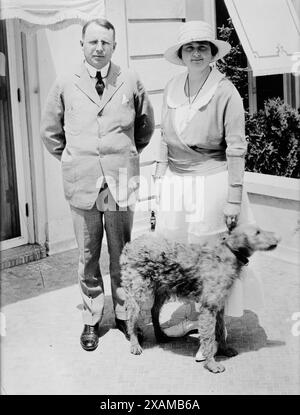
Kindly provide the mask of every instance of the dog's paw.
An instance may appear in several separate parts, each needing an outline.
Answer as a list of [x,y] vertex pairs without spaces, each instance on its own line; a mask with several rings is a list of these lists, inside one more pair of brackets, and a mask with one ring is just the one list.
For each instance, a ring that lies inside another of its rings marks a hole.
[[142,354],[143,350],[141,346],[138,344],[134,344],[136,345],[131,345],[131,346],[130,350],[131,354],[138,355]]
[[217,351],[217,355],[219,356],[232,357],[238,355],[238,351],[235,349],[231,347],[226,346],[224,347],[219,347]]
[[204,364],[205,369],[206,368],[213,373],[220,373],[224,371],[225,371],[225,367],[220,363],[215,361],[209,361]]

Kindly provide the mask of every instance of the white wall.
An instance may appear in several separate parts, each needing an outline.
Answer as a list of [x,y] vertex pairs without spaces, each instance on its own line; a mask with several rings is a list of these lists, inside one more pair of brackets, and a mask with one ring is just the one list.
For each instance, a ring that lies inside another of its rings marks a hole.
[[298,16],[300,19],[300,0],[292,0],[292,2],[296,10]]
[[[82,26],[77,23],[66,28],[54,31],[47,29],[39,30],[36,35],[37,39],[37,48],[38,70],[39,85],[40,107],[43,108],[48,92],[52,84],[58,75],[71,70],[82,62],[83,56],[80,44]],[[45,222],[46,244],[50,255],[58,252],[76,247],[71,215],[68,202],[65,199],[63,191],[62,179],[60,162],[49,154],[47,150],[43,147],[44,171],[44,188],[46,209]],[[106,18],[112,22],[116,29],[116,35],[117,47],[113,57],[114,61],[122,66],[128,66],[127,39],[125,19],[125,0],[110,0],[106,2]],[[41,140],[36,135],[35,140]]]
[[[43,108],[49,89],[57,76],[62,73],[71,69],[76,65],[80,64],[82,57],[81,47],[79,42],[81,38],[81,25],[73,25],[67,28],[55,31],[44,29],[37,32],[37,45],[38,67],[40,90],[40,100],[41,108]],[[69,206],[64,197],[60,162],[50,155],[44,147],[44,164],[46,207],[47,212],[46,219],[46,224],[47,244],[50,254],[75,247],[75,242],[73,228]]]
[[128,67],[128,60],[127,37],[127,29],[125,17],[125,0],[106,0],[106,18],[114,25],[116,34],[116,39],[117,45],[112,60],[116,63],[122,67]]
[[[150,98],[154,106],[156,118],[157,129],[150,144],[142,154],[141,161],[146,163],[153,161],[159,134],[160,112],[163,87],[168,79],[183,68],[165,62],[162,55],[165,48],[176,35],[181,18],[192,19],[203,19],[214,23],[214,0],[141,0],[106,0],[106,17],[115,25],[117,46],[113,60],[122,66],[132,66],[138,71],[150,94]],[[70,70],[82,60],[82,54],[79,42],[81,37],[81,25],[73,25],[67,28],[55,31],[41,30],[37,32],[37,48],[40,106],[43,106],[50,87],[56,76],[62,72]],[[44,186],[46,210],[46,230],[49,250],[49,254],[75,247],[75,241],[69,206],[64,197],[63,192],[60,163],[43,148],[45,181]],[[142,173],[149,185],[150,179],[150,167],[142,167]],[[146,185],[141,191],[141,197],[145,200],[148,196]],[[292,0],[299,12],[300,0]],[[256,203],[258,196],[253,196],[252,200]],[[152,35],[157,40],[152,42]],[[35,140],[40,140],[36,134]],[[258,202],[256,206],[259,215]],[[143,38],[139,35],[145,33]],[[164,34],[167,27],[168,33]]]
[[300,265],[300,180],[283,177],[254,173],[246,172],[245,177],[245,184],[256,222],[264,229],[275,232],[281,236],[281,241],[277,249],[269,254]]

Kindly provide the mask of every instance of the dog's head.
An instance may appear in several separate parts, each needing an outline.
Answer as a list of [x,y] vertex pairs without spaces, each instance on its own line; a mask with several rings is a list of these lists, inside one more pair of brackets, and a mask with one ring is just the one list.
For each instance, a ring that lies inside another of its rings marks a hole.
[[255,225],[240,225],[233,229],[232,231],[225,239],[226,244],[234,251],[238,252],[242,255],[248,258],[256,251],[267,251],[272,250],[276,248],[281,238],[273,232],[263,230]]

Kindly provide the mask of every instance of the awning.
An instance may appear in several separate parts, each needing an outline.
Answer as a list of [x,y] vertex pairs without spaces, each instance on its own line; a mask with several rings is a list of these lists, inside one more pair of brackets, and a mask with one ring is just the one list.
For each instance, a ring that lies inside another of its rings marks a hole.
[[299,19],[291,0],[225,0],[228,11],[253,71],[253,76],[277,74],[296,72],[300,69],[300,28]]
[[59,29],[73,23],[84,22],[93,18],[105,17],[105,0],[0,0],[0,19],[20,19],[25,29],[30,30],[36,30],[42,27],[47,27],[53,29]]

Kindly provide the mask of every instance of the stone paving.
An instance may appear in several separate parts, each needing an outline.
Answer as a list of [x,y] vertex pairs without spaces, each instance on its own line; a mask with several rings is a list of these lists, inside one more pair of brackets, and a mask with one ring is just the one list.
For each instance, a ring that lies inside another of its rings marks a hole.
[[[229,344],[239,350],[239,355],[229,359],[220,358],[226,367],[226,371],[220,374],[213,374],[204,369],[202,363],[195,363],[194,358],[198,345],[194,334],[163,345],[156,344],[151,324],[147,326],[144,353],[140,356],[130,355],[128,343],[122,333],[114,328],[109,276],[105,275],[106,305],[102,334],[98,348],[92,352],[84,352],[79,343],[79,337],[82,330],[80,296],[76,282],[77,250],[72,250],[31,263],[4,270],[1,274],[1,295],[2,312],[6,319],[6,336],[1,328],[1,394],[38,395],[42,394],[93,395],[191,395],[234,395],[264,395],[296,395],[300,393],[300,289],[299,266],[282,261],[272,254],[255,254],[252,259],[254,266],[262,274],[266,297],[266,311],[259,317],[251,311],[245,311],[243,318],[227,318]],[[107,252],[105,248],[101,261],[103,275],[108,273]]]

